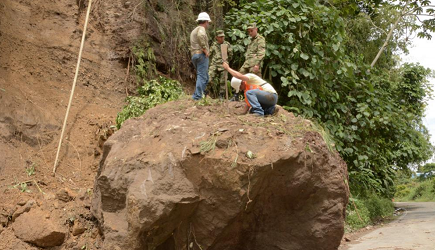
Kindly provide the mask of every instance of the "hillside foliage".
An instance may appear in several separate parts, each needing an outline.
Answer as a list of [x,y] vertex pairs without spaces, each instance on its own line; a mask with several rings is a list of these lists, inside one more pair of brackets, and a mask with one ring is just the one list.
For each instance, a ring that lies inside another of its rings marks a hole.
[[[227,39],[233,44],[236,55],[232,65],[236,68],[242,64],[244,59],[244,51],[250,39],[245,31],[248,23],[256,22],[260,33],[266,38],[267,50],[262,73],[264,78],[270,80],[279,92],[279,103],[288,110],[305,117],[319,122],[334,139],[336,148],[348,165],[350,182],[352,192],[358,194],[378,193],[386,197],[393,197],[395,190],[394,184],[396,173],[413,165],[423,164],[433,153],[433,145],[430,144],[428,131],[422,123],[424,110],[432,91],[427,80],[432,72],[418,64],[400,64],[398,52],[406,52],[410,44],[408,27],[413,19],[409,18],[395,26],[389,41],[377,63],[373,67],[369,66],[387,38],[387,32],[393,28],[393,23],[401,12],[400,5],[395,2],[356,2],[336,1],[332,4],[327,2],[294,0],[263,1],[239,2],[238,8],[232,8],[225,16]],[[427,27],[433,28],[430,23],[425,23],[426,28],[414,26],[413,33],[428,31]],[[427,2],[417,2],[415,6],[424,6]]]

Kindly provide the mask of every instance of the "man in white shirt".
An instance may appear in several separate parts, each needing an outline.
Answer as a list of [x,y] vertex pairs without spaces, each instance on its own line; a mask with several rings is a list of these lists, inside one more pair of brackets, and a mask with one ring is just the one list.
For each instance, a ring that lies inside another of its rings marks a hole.
[[230,68],[228,64],[224,62],[223,65],[224,69],[228,71],[233,77],[231,81],[231,85],[237,93],[241,90],[245,90],[245,100],[247,105],[245,107],[245,114],[249,109],[251,113],[260,116],[268,115],[272,115],[274,113],[276,104],[277,104],[278,96],[276,91],[271,84],[268,83],[257,75],[251,73],[243,74]]

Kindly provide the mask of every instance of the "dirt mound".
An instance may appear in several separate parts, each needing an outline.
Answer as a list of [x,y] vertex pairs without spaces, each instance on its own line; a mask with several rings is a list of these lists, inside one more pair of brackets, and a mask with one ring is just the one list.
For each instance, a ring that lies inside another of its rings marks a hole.
[[336,249],[339,245],[344,229],[345,208],[348,200],[347,175],[346,165],[335,152],[330,152],[321,135],[315,131],[312,124],[281,109],[276,116],[264,118],[247,115],[237,116],[239,103],[222,104],[216,103],[207,107],[189,100],[184,100],[165,104],[149,110],[143,117],[130,120],[104,144],[103,158],[95,184],[92,211],[100,222],[105,239],[104,249],[312,249]]

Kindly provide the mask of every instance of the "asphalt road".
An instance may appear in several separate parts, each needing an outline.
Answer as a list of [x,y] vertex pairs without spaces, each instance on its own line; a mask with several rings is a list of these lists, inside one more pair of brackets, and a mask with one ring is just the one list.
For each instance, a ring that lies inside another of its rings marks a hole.
[[353,241],[342,250],[435,250],[435,202],[421,202],[405,203],[399,202],[395,205],[406,210],[398,219],[359,238]]

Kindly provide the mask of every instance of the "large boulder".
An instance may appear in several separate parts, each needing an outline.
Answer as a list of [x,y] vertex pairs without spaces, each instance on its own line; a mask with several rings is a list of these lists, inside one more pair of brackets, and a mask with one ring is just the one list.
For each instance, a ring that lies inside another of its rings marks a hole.
[[184,100],[165,104],[149,110],[143,117],[128,120],[104,145],[103,157],[95,183],[92,211],[100,223],[104,238],[104,249],[211,249],[215,250],[274,249],[337,249],[344,232],[345,208],[348,202],[347,167],[336,151],[331,149],[311,122],[297,117],[281,109],[275,116],[263,118],[249,115],[236,115],[238,103],[223,104],[219,103],[203,106],[208,103]]

